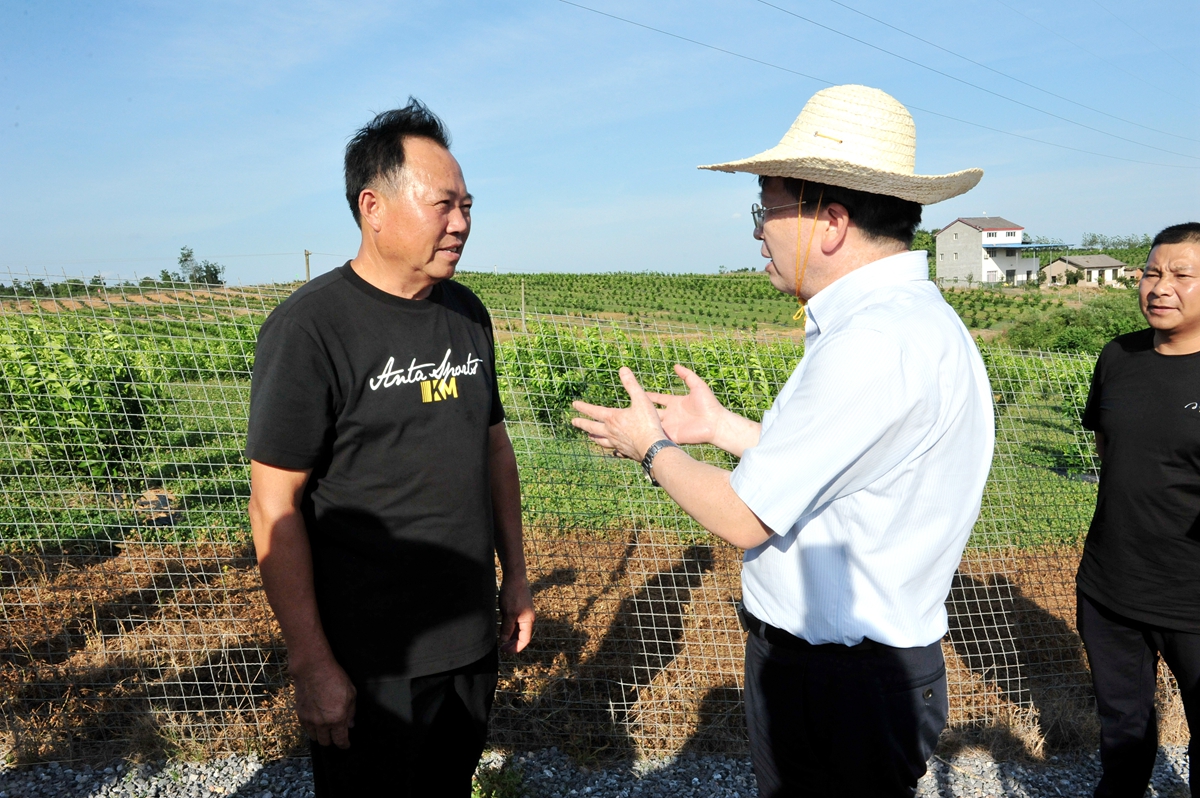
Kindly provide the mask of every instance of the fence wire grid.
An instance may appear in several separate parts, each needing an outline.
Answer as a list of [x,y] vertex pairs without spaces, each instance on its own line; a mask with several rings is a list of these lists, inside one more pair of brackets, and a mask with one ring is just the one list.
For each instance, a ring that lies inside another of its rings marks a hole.
[[[252,750],[269,757],[302,750],[286,673],[286,653],[257,576],[246,511],[250,480],[243,451],[255,337],[265,316],[296,286],[94,285],[0,272],[0,753],[15,761],[91,759],[168,753],[198,756]],[[493,745],[523,750],[553,745],[590,756],[744,751],[746,742],[740,702],[743,639],[732,604],[739,595],[740,553],[709,536],[642,477],[636,464],[604,457],[569,426],[572,399],[611,404],[622,399],[617,367],[630,365],[650,390],[679,390],[670,368],[677,361],[697,370],[729,408],[759,418],[804,352],[801,341],[784,335],[492,309],[503,400],[521,471],[527,558],[539,618],[530,649],[504,660],[491,731]],[[1096,732],[1087,666],[1074,625],[1074,572],[1094,503],[1097,465],[1079,420],[1093,358],[982,347],[996,401],[997,447],[981,515],[947,601],[951,627],[943,643],[949,671],[952,730],[983,729],[1028,751],[1092,743]],[[1164,673],[1160,696],[1165,737],[1186,735],[1178,695]],[[692,454],[729,468],[735,462],[722,452],[696,447]]]

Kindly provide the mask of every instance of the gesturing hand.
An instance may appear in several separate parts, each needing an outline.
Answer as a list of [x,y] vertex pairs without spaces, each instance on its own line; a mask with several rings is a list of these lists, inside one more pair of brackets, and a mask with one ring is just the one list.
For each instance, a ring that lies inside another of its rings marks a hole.
[[356,689],[345,672],[337,662],[330,657],[292,674],[295,688],[297,714],[302,726],[309,737],[326,746],[332,743],[343,749],[349,747],[349,728],[353,726],[356,697]]
[[647,397],[656,404],[663,406],[659,413],[663,430],[672,441],[679,444],[702,444],[713,443],[717,433],[717,427],[727,412],[706,383],[692,371],[677,363],[673,369],[687,387],[690,393],[679,395],[648,392]]
[[630,459],[640,460],[653,443],[666,437],[655,405],[640,385],[629,368],[621,367],[619,374],[623,385],[630,397],[631,403],[628,408],[608,408],[579,401],[573,402],[573,409],[591,418],[572,418],[572,424],[587,433],[592,440],[603,448],[613,450],[620,455]]

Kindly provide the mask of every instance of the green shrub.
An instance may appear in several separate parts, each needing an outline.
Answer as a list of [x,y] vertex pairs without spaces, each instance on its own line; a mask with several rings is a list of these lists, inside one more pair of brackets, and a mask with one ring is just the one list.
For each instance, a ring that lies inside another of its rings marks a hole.
[[[1081,418],[1087,399],[1095,358],[1070,354],[1023,352],[1000,346],[981,345],[980,350],[991,382],[998,423],[1003,419],[1021,418],[1025,420],[1015,455],[1021,462],[1067,475],[1090,474],[1095,470],[1091,449],[1080,444],[1089,437],[1082,434]],[[1010,408],[1019,408],[1018,412],[1010,412]]]
[[760,418],[799,360],[802,348],[790,343],[759,344],[741,343],[727,338],[694,340],[668,339],[638,340],[618,329],[603,331],[593,327],[583,329],[542,324],[530,326],[531,335],[500,344],[499,353],[502,391],[520,391],[519,401],[527,402],[537,421],[550,426],[555,437],[575,433],[569,419],[576,415],[570,404],[576,400],[607,406],[628,405],[628,398],[617,373],[621,366],[629,366],[647,391],[679,392],[682,387],[671,367],[676,362],[686,365],[706,380],[725,407],[752,418]]
[[252,369],[257,333],[264,318],[247,316],[234,321],[226,320],[221,323],[202,321],[142,320],[122,323],[119,328],[122,335],[145,346],[146,353],[164,380],[172,382],[194,382],[210,379],[248,376]]
[[73,329],[51,329],[37,316],[6,316],[0,323],[0,421],[14,438],[30,452],[26,466],[62,476],[75,476],[95,486],[113,486],[131,472],[158,421],[152,405],[159,396],[159,379],[143,346],[125,336],[89,323],[76,324]]
[[1080,308],[1059,307],[1048,313],[1030,312],[1018,319],[1005,335],[1005,340],[1014,347],[1022,349],[1098,354],[1106,343],[1119,335],[1146,328],[1146,324],[1138,305],[1137,291],[1107,291],[1089,300]]

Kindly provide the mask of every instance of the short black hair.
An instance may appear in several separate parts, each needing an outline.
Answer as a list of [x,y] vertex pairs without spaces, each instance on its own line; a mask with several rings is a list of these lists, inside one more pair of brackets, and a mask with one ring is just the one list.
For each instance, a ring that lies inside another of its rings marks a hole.
[[1152,241],[1151,248],[1164,244],[1174,244],[1191,243],[1200,244],[1200,222],[1188,222],[1167,227],[1158,233]]
[[379,113],[353,136],[346,147],[344,165],[346,196],[356,223],[361,225],[358,199],[361,192],[379,181],[394,178],[403,166],[405,158],[403,139],[410,136],[426,138],[435,142],[448,150],[450,146],[450,136],[443,122],[419,100],[410,96],[405,107]]
[[[850,217],[867,238],[877,241],[887,240],[900,242],[906,247],[911,247],[915,233],[921,222],[922,207],[919,203],[894,197],[793,178],[782,178],[784,188],[790,196],[805,204],[815,203],[819,197],[823,207],[835,202],[845,207]],[[760,189],[767,178],[760,175],[759,181]]]

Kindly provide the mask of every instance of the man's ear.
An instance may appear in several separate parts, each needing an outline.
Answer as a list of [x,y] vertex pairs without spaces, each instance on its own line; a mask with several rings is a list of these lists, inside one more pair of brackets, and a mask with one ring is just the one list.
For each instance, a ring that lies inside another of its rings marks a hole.
[[846,207],[838,203],[834,202],[825,207],[823,211],[827,225],[820,242],[824,254],[828,255],[833,253],[844,243],[850,227],[850,215]]
[[376,233],[380,232],[382,225],[381,213],[384,199],[378,191],[368,187],[361,191],[358,198],[358,206],[361,220],[363,227],[369,227]]

